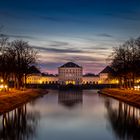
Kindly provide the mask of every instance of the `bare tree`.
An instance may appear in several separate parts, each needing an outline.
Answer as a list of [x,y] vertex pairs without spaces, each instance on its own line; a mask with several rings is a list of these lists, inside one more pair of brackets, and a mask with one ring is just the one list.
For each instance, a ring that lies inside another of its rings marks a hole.
[[36,63],[36,56],[37,52],[34,50],[33,49],[31,46],[29,46],[28,42],[27,42],[20,40],[16,40],[11,43],[11,47],[13,50],[15,54],[15,69],[14,67],[16,77],[18,81],[17,86],[18,88],[22,86],[23,84],[23,79],[24,81],[23,77],[24,78],[26,79],[26,75],[28,72],[29,67],[34,64]]
[[111,66],[116,72],[116,76],[120,79],[120,83],[123,83],[123,85],[125,88],[130,87],[128,88],[134,87],[136,77],[139,75],[140,67],[140,38],[136,39],[130,39],[128,40],[122,45],[117,48],[114,48],[114,50],[112,56],[112,61]]
[[26,42],[21,40],[17,40],[10,42],[9,42],[7,38],[1,38],[0,41],[0,73],[2,78],[4,79],[5,83],[8,83],[10,77],[14,75],[14,82],[16,87],[19,88],[22,86],[23,86],[23,82],[26,81],[26,76],[28,72],[29,67],[34,64],[36,63],[36,56],[37,52]]
[[6,83],[8,76],[8,72],[10,69],[9,70],[10,66],[9,63],[11,59],[9,54],[8,53],[7,49],[8,50],[9,43],[7,38],[1,38],[0,41],[0,72],[1,76],[4,80]]

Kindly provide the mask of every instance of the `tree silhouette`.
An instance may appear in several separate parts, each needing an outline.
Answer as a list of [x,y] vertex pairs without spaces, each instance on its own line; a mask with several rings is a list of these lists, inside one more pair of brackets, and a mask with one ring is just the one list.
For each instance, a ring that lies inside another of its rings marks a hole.
[[130,39],[128,40],[118,47],[114,48],[114,50],[111,57],[112,57],[111,67],[115,70],[116,74],[116,76],[119,80],[121,85],[125,86],[123,87],[126,88],[130,87],[128,88],[134,87],[135,81],[138,76],[140,76],[140,38],[136,38],[138,39]]
[[24,79],[28,73],[28,70],[30,66],[35,64],[36,62],[36,56],[37,52],[26,42],[22,40],[15,40],[11,42],[9,42],[8,38],[2,37],[0,40],[0,73],[5,82],[7,83],[11,77],[14,77],[15,84],[17,88],[19,88],[23,86]]

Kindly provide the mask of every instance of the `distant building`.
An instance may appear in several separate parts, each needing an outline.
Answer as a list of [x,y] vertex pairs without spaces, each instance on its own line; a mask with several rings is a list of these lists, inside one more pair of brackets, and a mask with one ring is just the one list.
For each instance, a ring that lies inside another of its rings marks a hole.
[[85,74],[87,75],[83,75],[82,82],[82,84],[98,84],[99,78],[98,74],[97,76],[95,75],[89,74]]
[[49,74],[47,75],[42,76],[42,81],[41,79],[42,84],[57,84],[58,82],[58,77],[59,76],[50,74],[49,76]]
[[110,67],[108,66],[104,68],[99,74],[99,84],[114,84],[118,83],[118,80],[113,78],[113,76],[115,73],[113,69]]
[[41,84],[41,81],[42,77],[41,73],[34,73],[32,74],[28,74],[27,76],[26,83],[29,84]]
[[72,62],[69,62],[63,65],[58,68],[59,82],[59,84],[64,85],[71,84],[78,85],[82,84],[83,67],[82,69],[82,67]]
[[83,68],[80,66],[72,62],[69,62],[59,67],[58,68],[58,75],[47,74],[41,73],[33,68],[32,68],[33,73],[28,74],[27,77],[26,83],[29,84],[55,84],[66,85],[71,84],[75,85],[88,84],[118,84],[118,80],[113,78],[112,75],[114,75],[114,72],[112,68],[108,66],[99,73],[99,75],[90,74],[83,75]]
[[29,74],[27,77],[26,83],[29,84],[57,84],[58,82],[58,76],[52,75],[46,74],[48,75],[40,74]]

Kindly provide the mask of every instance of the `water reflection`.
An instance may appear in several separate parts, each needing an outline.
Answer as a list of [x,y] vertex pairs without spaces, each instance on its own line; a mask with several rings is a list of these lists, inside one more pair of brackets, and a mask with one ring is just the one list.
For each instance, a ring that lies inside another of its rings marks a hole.
[[140,110],[125,103],[122,103],[120,100],[117,105],[113,106],[113,102],[112,104],[110,98],[106,98],[105,101],[105,105],[107,109],[107,117],[111,125],[112,129],[116,136],[117,137],[122,140],[140,140]]
[[82,104],[83,100],[83,95],[82,90],[68,90],[66,91],[60,90],[58,96],[58,103],[63,105],[69,108],[75,107],[76,105],[81,104]]
[[[23,106],[22,107],[0,116],[0,140],[32,140],[30,139],[39,140],[56,140],[54,139],[61,140],[65,139],[68,140],[78,140],[76,139],[84,140],[86,139],[91,140],[95,139],[96,140],[140,140],[140,110],[127,104],[118,101],[111,98],[105,97],[96,93],[98,92],[94,90],[74,90],[64,91],[50,90],[49,94],[38,99],[33,102]],[[111,129],[107,129],[106,125],[109,125]]]
[[35,132],[39,117],[39,113],[37,112],[27,112],[26,105],[25,105],[20,108],[16,109],[1,116],[0,121],[1,121],[0,128],[0,139],[9,140],[27,140],[34,137],[35,136]]

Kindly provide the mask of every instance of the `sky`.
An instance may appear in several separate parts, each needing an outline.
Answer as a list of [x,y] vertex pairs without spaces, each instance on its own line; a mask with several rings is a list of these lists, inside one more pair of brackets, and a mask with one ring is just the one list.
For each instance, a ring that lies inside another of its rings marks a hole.
[[53,74],[57,73],[57,67],[58,67],[69,61],[72,61],[84,67],[84,73],[93,73],[97,74],[104,68],[108,65],[107,59],[112,54],[113,48],[118,46],[128,39],[133,37],[134,38],[140,36],[140,0],[0,0],[0,23],[3,27],[0,33],[7,35],[11,39],[21,39],[29,42],[32,47],[38,51],[38,66],[42,72],[54,73]]

